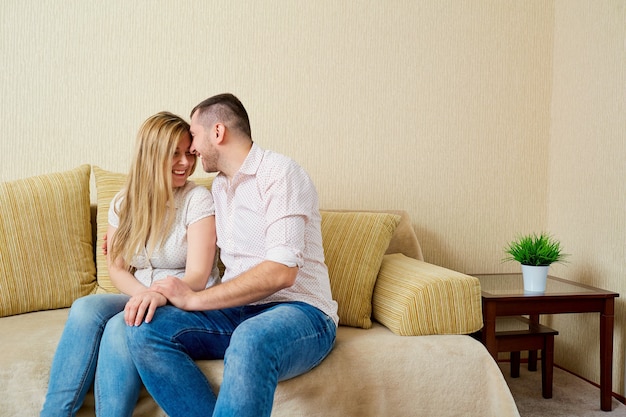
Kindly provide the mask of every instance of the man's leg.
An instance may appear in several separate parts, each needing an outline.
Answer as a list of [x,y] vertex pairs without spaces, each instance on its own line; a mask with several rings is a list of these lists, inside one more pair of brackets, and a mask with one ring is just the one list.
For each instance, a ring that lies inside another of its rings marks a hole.
[[[336,327],[333,321],[318,309],[303,303],[279,303],[248,319],[238,326],[233,335],[225,356],[224,376],[213,417],[257,417],[270,416],[273,404],[274,394],[278,381],[289,379],[308,371],[317,365],[326,357],[333,347],[336,333]],[[246,310],[254,310],[258,306],[248,306]]]
[[123,309],[129,297],[121,294],[97,294],[83,297],[74,301],[67,321],[56,351],[51,368],[49,386],[41,416],[74,416],[83,403],[85,396],[93,382],[102,333],[108,320]]
[[127,326],[126,333],[129,347],[133,361],[146,388],[162,409],[171,417],[181,416],[190,417],[206,417],[212,415],[216,398],[205,376],[195,363],[195,359],[222,359],[239,316],[239,308],[220,311],[192,312],[184,311],[172,306],[164,306],[157,309],[152,321],[136,327]]

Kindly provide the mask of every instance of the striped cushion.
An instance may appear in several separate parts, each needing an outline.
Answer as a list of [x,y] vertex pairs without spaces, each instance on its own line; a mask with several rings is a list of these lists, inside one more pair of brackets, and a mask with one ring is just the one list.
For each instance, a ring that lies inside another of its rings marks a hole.
[[340,324],[348,326],[367,328],[371,328],[372,293],[382,259],[400,219],[400,216],[387,213],[359,212],[342,212],[322,211],[322,221],[321,225],[326,265],[328,266],[332,294],[338,305],[338,312]]
[[[108,212],[110,204],[113,198],[125,184],[126,174],[107,171],[96,166],[93,166],[97,195],[97,215],[96,219],[97,229],[96,256],[97,276],[98,285],[103,290],[107,292],[118,293],[117,289],[111,282],[108,270],[106,258],[102,251],[103,238],[107,231],[108,225]],[[213,176],[208,178],[197,178],[192,180],[197,184],[210,188],[213,180]]]
[[125,174],[106,171],[96,166],[93,166],[97,196],[96,231],[97,229],[96,254],[97,280],[99,287],[107,292],[120,293],[111,281],[109,275],[106,257],[102,251],[103,239],[107,231],[108,225],[108,211],[112,199],[123,186],[126,178]]
[[479,330],[482,326],[481,291],[478,279],[461,273],[398,254],[384,256],[373,295],[373,317],[395,333],[401,335],[468,334]]
[[70,171],[39,176],[0,184],[0,316],[5,316],[40,310],[68,307],[77,298],[93,292],[96,287],[90,217],[90,165],[84,165]]

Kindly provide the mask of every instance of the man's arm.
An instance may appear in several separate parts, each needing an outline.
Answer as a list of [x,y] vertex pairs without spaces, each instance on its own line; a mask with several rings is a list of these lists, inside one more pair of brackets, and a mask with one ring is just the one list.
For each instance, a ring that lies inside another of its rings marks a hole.
[[273,261],[264,261],[248,271],[229,281],[201,291],[195,292],[186,284],[180,280],[169,278],[154,283],[150,288],[162,294],[174,305],[179,308],[190,311],[196,311],[221,309],[244,305],[258,301],[294,284],[298,271],[298,267],[289,267]]
[[[185,275],[180,281],[184,282],[191,290],[199,291],[205,288],[213,267],[214,259],[216,252],[215,219],[213,215],[192,223],[187,229],[188,249],[187,253]],[[141,324],[144,319],[146,323],[151,321],[157,308],[166,303],[165,296],[154,289],[154,284],[144,293],[131,298],[125,307],[125,320],[128,324],[137,326]],[[177,281],[177,277],[169,277]]]

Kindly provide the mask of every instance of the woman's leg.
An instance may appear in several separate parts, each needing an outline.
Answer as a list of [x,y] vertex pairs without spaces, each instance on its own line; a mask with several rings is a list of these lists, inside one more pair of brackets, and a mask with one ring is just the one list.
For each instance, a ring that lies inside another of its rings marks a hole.
[[[329,354],[335,342],[336,327],[333,321],[318,309],[304,303],[279,303],[248,319],[239,325],[232,335],[230,345],[226,351],[224,374],[213,417],[270,417],[277,382],[303,374],[319,364]],[[257,306],[246,307],[253,311]]]
[[73,304],[55,354],[51,368],[48,390],[41,416],[74,416],[82,404],[85,396],[93,383],[101,336],[106,324],[111,317],[124,309],[129,296],[118,294],[96,294],[77,299]]
[[128,417],[132,416],[142,386],[140,378],[133,363],[126,339],[126,324],[124,320],[124,313],[123,311],[109,319],[102,336],[97,363],[95,383],[96,416],[101,417]]

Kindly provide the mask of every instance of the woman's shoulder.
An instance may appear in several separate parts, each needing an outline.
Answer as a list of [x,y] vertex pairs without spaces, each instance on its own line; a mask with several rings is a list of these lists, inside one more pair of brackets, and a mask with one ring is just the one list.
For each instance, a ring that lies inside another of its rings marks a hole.
[[121,204],[123,199],[125,198],[125,190],[121,188],[114,196],[111,200],[109,207],[110,210],[115,209],[119,210]]
[[201,196],[206,195],[211,195],[211,191],[206,187],[205,186],[196,184],[194,181],[189,180],[184,187],[183,187],[185,191],[183,192],[186,194],[192,194]]
[[186,221],[193,222],[193,221],[214,213],[214,202],[211,192],[205,187],[189,181],[179,192],[177,196],[177,208],[180,215],[186,216]]
[[212,205],[213,198],[211,192],[206,187],[197,184],[192,181],[188,181],[179,191],[177,194],[178,201],[184,204],[195,204],[200,203],[205,205],[208,200]]

